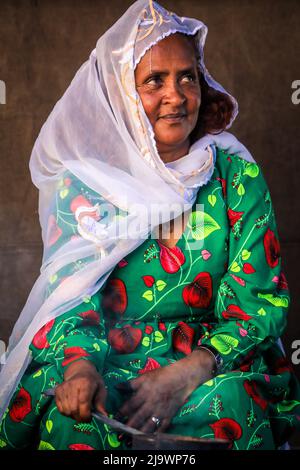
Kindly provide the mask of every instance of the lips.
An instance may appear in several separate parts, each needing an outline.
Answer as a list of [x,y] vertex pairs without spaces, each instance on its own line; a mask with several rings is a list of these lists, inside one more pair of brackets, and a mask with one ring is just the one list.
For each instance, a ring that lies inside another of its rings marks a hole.
[[178,121],[186,117],[188,115],[185,113],[173,113],[169,114],[166,114],[159,117],[159,119],[169,120],[174,121]]

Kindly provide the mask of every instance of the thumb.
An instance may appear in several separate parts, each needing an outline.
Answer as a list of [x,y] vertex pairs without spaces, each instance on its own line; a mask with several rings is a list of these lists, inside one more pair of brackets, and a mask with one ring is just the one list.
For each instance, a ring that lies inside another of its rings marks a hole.
[[94,405],[95,409],[106,416],[108,416],[108,414],[106,410],[105,409],[105,405],[107,394],[107,390],[105,385],[104,384],[100,384],[98,389],[94,397]]

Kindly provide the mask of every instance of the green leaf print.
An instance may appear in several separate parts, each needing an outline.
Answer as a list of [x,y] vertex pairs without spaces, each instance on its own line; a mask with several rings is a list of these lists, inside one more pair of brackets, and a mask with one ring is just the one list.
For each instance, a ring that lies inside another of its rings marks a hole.
[[249,250],[244,249],[242,252],[242,260],[244,261],[248,259],[249,259],[250,255],[251,257],[251,252],[247,251]]
[[115,448],[119,447],[121,443],[120,442],[117,437],[117,434],[115,433],[109,433],[108,436],[108,442],[111,447]]
[[164,338],[161,332],[157,331],[155,331],[154,336],[155,343],[156,342],[161,342]]
[[257,294],[258,298],[263,298],[269,302],[273,305],[277,307],[283,307],[287,308],[289,305],[289,298],[284,296],[275,296],[272,294],[263,294],[259,293]]
[[214,208],[215,202],[216,204],[217,199],[215,195],[209,195],[208,197],[208,201]]
[[55,450],[55,449],[52,445],[47,442],[43,441],[40,441],[40,443],[38,449],[39,450]]
[[242,183],[240,183],[238,187],[238,188],[237,192],[239,196],[243,196],[245,193],[245,189]]
[[53,274],[55,275],[50,276],[49,280],[50,284],[54,284],[57,280],[58,278],[57,274]]
[[243,174],[246,175],[247,175],[252,178],[254,178],[258,176],[259,172],[259,168],[257,164],[253,163],[248,163],[246,166]]
[[265,316],[266,315],[266,311],[262,308],[261,308],[256,312],[261,316]]
[[142,345],[145,347],[149,347],[150,343],[150,338],[147,336],[145,336],[142,341]]
[[51,420],[47,420],[46,423],[46,428],[49,434],[50,434],[53,427],[53,421]]
[[7,444],[4,440],[0,439],[0,448],[2,448],[6,446],[7,446]]
[[300,405],[300,402],[295,400],[288,401],[284,400],[286,401],[283,401],[277,405],[277,409],[279,412],[283,412],[290,411],[297,406]]
[[60,197],[61,199],[65,199],[69,193],[69,191],[66,187],[64,190],[63,188],[60,192]]
[[42,375],[42,369],[40,369],[31,377],[36,378]]
[[190,214],[189,219],[187,225],[191,230],[192,237],[196,240],[202,240],[207,237],[213,232],[221,228],[217,222],[208,214],[202,211],[195,211]]
[[100,350],[100,346],[96,343],[94,343],[93,346],[95,350],[99,352]]
[[258,435],[255,435],[252,439],[250,444],[249,445],[255,448],[256,448],[260,447],[263,441],[262,436]]
[[162,280],[158,280],[158,282],[157,280],[155,284],[156,286],[158,291],[162,291],[166,286],[167,285],[166,282],[165,282]]
[[216,335],[211,339],[211,343],[221,354],[228,355],[232,350],[232,349],[237,347],[239,343],[239,341],[235,338],[228,335]]
[[147,290],[147,292],[146,290],[142,296],[144,298],[148,301],[151,301],[149,302],[153,301],[153,292],[151,290]]
[[234,272],[238,272],[242,269],[241,268],[238,264],[237,262],[234,262],[231,267],[230,270]]

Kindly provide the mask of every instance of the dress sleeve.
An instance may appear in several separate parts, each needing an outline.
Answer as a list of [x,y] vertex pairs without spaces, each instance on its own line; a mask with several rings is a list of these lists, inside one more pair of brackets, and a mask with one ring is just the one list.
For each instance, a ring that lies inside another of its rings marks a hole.
[[[105,324],[101,307],[101,291],[90,297],[84,297],[81,304],[44,325],[36,334],[32,341],[30,348],[34,360],[39,363],[54,363],[63,376],[65,368],[71,363],[78,360],[88,360],[94,363],[100,373],[102,370],[108,346],[106,341]],[[100,215],[96,210],[97,205],[101,201],[101,197],[85,185],[70,172],[65,170],[58,182],[55,196],[49,209],[48,223],[44,241],[47,257],[50,257],[67,243],[71,243],[73,239],[77,239],[81,236],[75,214],[78,207],[83,206],[88,209],[92,220],[100,220]],[[88,259],[84,257],[68,264],[67,264],[49,278],[46,294],[46,298],[53,293],[58,286],[75,271],[87,264]]]
[[290,300],[286,279],[281,266],[280,246],[275,216],[269,190],[261,169],[256,163],[250,163],[235,155],[228,158],[230,162],[227,178],[227,195],[225,199],[229,224],[228,249],[228,267],[222,278],[219,286],[214,310],[215,322],[207,326],[198,342],[198,347],[207,345],[215,347],[221,355],[223,360],[223,371],[228,371],[237,368],[249,354],[255,354],[268,348],[282,335],[286,325],[286,318]]
[[84,297],[81,304],[47,323],[37,332],[32,341],[30,348],[34,361],[43,364],[48,363],[55,364],[59,373],[63,374],[68,365],[79,360],[89,360],[95,365],[99,373],[102,372],[105,359],[108,348],[108,344],[106,338],[105,326],[100,303],[101,296],[99,292],[91,297]]

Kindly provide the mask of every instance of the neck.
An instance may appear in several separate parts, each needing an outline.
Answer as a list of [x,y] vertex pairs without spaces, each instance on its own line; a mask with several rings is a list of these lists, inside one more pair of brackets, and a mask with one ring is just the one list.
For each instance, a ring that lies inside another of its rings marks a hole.
[[181,145],[172,147],[168,146],[168,148],[161,148],[158,144],[158,150],[160,157],[164,163],[167,163],[175,161],[184,156],[188,154],[189,149],[190,145],[189,140],[185,141]]

